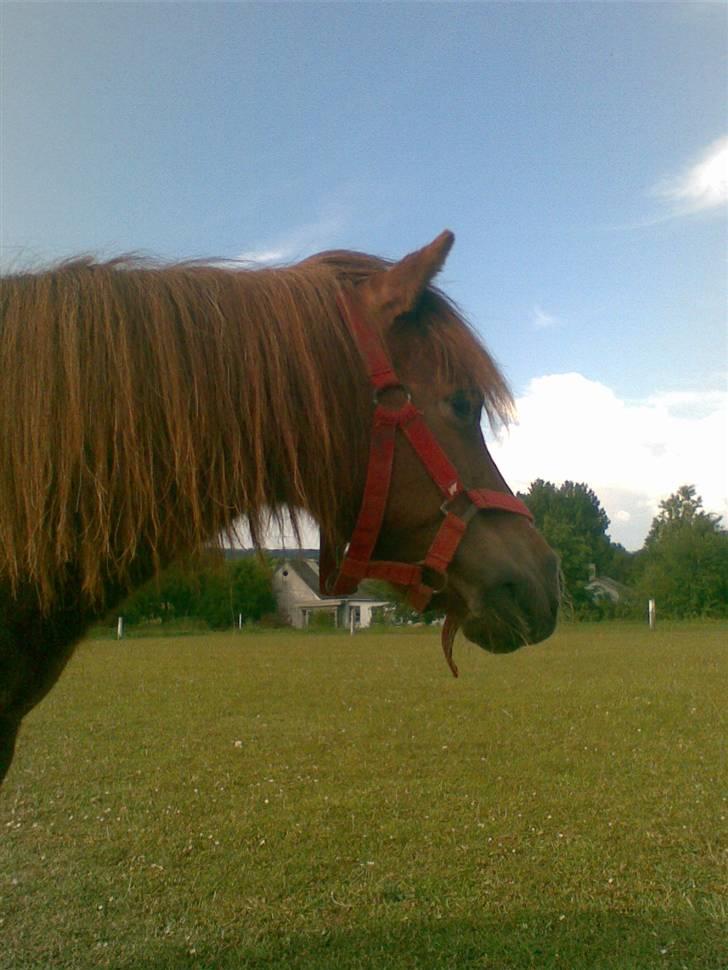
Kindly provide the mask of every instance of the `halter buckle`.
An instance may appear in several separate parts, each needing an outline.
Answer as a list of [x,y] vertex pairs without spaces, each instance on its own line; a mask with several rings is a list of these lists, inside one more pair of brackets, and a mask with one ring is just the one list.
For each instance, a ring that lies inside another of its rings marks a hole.
[[[445,500],[440,507],[440,511],[444,517],[451,514],[462,520],[467,525],[480,509],[470,499],[465,489],[460,489]],[[455,511],[448,507],[457,500],[457,499],[464,495],[468,502],[466,509],[462,514]]]

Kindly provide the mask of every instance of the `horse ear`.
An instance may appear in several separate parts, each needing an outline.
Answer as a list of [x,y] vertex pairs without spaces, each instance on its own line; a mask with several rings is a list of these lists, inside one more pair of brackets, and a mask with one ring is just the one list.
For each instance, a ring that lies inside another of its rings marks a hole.
[[359,290],[366,301],[370,309],[390,321],[399,316],[414,310],[428,284],[441,269],[454,242],[454,235],[450,230],[445,230],[426,246],[408,255],[388,269],[374,275],[361,284]]

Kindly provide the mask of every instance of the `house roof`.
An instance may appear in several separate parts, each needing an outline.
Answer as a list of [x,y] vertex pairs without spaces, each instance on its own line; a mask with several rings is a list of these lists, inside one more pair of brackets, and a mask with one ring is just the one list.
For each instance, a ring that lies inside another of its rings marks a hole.
[[594,593],[602,592],[614,600],[618,600],[629,592],[629,588],[610,577],[601,575],[596,577],[584,585],[586,589]]
[[234,560],[262,555],[267,558],[277,560],[285,559],[289,560],[300,559],[307,559],[318,560],[319,552],[317,549],[268,549],[242,548],[233,548],[227,547],[223,550],[225,559]]
[[295,559],[285,560],[280,568],[286,565],[300,577],[309,588],[322,598],[332,598],[319,593],[319,582],[318,563],[315,570],[310,560],[294,558]]

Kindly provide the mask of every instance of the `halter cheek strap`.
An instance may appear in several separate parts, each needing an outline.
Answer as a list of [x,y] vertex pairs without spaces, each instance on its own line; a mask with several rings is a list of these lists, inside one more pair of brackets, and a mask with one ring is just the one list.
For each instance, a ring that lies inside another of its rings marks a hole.
[[[374,406],[369,461],[362,503],[352,537],[337,570],[332,551],[322,538],[320,556],[320,588],[322,593],[340,595],[352,594],[364,578],[380,579],[406,589],[408,602],[420,613],[426,608],[435,591],[446,586],[448,568],[472,518],[480,510],[497,510],[509,512],[534,519],[525,504],[511,494],[487,489],[465,489],[457,472],[424,420],[423,413],[413,405],[408,393],[394,371],[379,334],[367,321],[353,295],[340,291],[337,299],[342,318],[349,326],[364,362],[374,390]],[[381,528],[391,483],[397,429],[404,434],[443,497],[442,510],[443,520],[424,559],[416,564],[372,559]],[[381,399],[387,390],[397,390],[406,396],[406,402],[398,407],[388,407]],[[424,570],[442,578],[434,587],[423,581]],[[453,509],[453,505],[465,510],[458,514]]]

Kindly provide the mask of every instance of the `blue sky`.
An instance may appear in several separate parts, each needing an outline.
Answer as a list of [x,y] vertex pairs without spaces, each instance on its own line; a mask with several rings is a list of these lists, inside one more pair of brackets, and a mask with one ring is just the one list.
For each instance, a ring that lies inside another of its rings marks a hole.
[[521,425],[493,445],[508,480],[520,488],[536,477],[584,480],[598,492],[612,520],[611,534],[632,549],[640,545],[660,497],[693,480],[712,510],[726,512],[726,209],[728,9],[722,4],[568,3],[2,4],[0,257],[6,270],[90,250],[105,255],[134,250],[170,257],[244,255],[286,262],[327,247],[351,247],[390,256],[401,256],[449,226],[458,238],[440,282],[465,310],[510,378],[521,410]]

